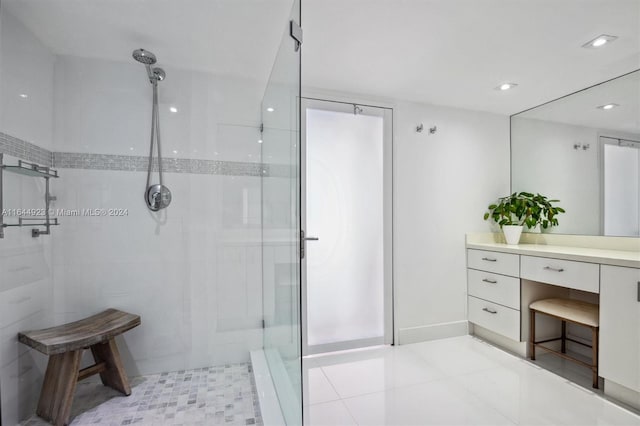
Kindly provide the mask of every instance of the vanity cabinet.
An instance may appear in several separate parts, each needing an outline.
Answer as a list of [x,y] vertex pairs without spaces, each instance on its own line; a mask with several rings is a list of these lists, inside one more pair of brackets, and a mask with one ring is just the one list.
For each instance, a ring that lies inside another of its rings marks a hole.
[[467,253],[468,303],[468,321],[516,341],[520,341],[520,285],[519,274],[520,266],[519,255],[488,251],[469,249]]
[[600,294],[600,345],[599,360],[600,376],[640,393],[640,269],[625,267],[601,265]]

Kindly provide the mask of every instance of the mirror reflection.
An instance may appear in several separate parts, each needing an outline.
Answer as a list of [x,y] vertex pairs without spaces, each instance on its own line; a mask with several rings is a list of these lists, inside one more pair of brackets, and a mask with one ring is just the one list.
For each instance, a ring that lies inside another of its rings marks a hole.
[[640,237],[640,69],[630,73],[520,113],[511,117],[512,191],[530,191],[542,193],[559,200],[567,212],[560,225],[551,232],[569,234]]

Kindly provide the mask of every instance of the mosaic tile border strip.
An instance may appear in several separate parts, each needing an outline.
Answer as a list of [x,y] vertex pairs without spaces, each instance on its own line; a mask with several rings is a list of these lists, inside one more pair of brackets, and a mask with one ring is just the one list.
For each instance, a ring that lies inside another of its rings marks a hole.
[[[148,165],[148,157],[140,156],[63,152],[52,152],[31,143],[4,133],[0,132],[0,152],[42,165],[58,168],[97,170],[128,171],[146,172]],[[163,163],[163,171],[169,173],[210,174],[217,175],[265,177],[277,177],[288,178],[292,176],[294,171],[291,167],[284,165],[197,159],[179,158],[164,158]],[[157,161],[154,161],[153,170],[157,171]]]
[[[104,170],[112,170],[146,172],[148,167],[148,157],[119,155],[84,153],[54,152],[54,167],[58,168]],[[257,163],[223,161],[179,158],[163,158],[163,171],[169,173],[214,174],[218,175],[253,176],[269,175],[269,169],[268,165]],[[153,170],[158,171],[157,159],[153,165]]]
[[0,152],[15,157],[49,167],[53,167],[53,152],[21,139],[14,137],[0,131]]

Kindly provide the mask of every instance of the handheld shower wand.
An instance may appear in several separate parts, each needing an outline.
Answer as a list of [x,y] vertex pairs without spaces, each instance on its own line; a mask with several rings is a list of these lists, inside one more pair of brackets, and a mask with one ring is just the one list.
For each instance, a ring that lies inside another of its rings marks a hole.
[[[156,58],[154,54],[143,49],[138,49],[133,51],[132,55],[135,60],[145,65],[149,79],[153,89],[152,113],[150,143],[149,160],[145,194],[144,195],[145,201],[150,210],[155,211],[165,208],[170,204],[172,197],[171,192],[163,183],[162,159],[161,150],[159,119],[158,96],[158,82],[164,80],[166,74],[164,70],[158,67],[152,67],[156,62]],[[154,145],[157,146],[158,156],[158,166],[159,184],[151,184],[151,174],[153,166],[153,161]]]

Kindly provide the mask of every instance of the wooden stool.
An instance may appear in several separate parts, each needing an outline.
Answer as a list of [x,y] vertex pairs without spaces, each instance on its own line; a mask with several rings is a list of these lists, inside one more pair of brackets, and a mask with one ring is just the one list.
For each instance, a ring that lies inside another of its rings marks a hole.
[[[49,356],[48,363],[37,409],[37,415],[56,425],[68,425],[76,384],[80,380],[99,373],[103,384],[121,392],[126,395],[131,395],[131,389],[115,342],[114,337],[139,325],[141,321],[140,316],[112,309],[108,309],[98,314],[76,322],[45,329],[18,333],[19,341]],[[79,370],[82,353],[85,348],[90,348],[95,360],[95,365]]]
[[[592,370],[593,388],[598,388],[598,350],[599,328],[599,306],[595,304],[575,300],[554,298],[536,301],[530,304],[530,356],[531,360],[535,360],[535,348],[539,347],[545,350],[561,357],[585,366]],[[535,313],[539,313],[562,320],[561,337],[537,341],[535,339]],[[582,342],[566,337],[566,324],[567,322],[591,328],[592,334],[592,345],[588,345]],[[566,341],[570,341],[585,346],[592,348],[592,365],[566,354]],[[542,345],[543,343],[561,340],[561,351],[551,349]]]

